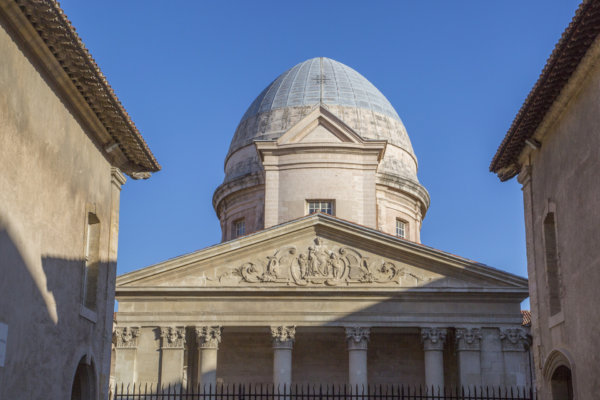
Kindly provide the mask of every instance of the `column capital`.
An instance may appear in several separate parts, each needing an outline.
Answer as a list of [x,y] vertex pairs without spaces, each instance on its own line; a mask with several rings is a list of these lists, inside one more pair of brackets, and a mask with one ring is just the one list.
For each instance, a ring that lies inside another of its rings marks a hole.
[[129,348],[133,349],[137,348],[138,343],[138,339],[140,335],[140,327],[116,327],[113,332],[113,342],[117,348]]
[[529,340],[526,333],[524,329],[519,327],[520,328],[508,328],[500,329],[499,333],[499,337],[502,343],[502,350],[506,352],[515,351],[525,351],[529,344]]
[[172,327],[161,327],[160,330],[161,344],[161,348],[166,349],[183,349],[185,342],[185,327]]
[[295,326],[281,326],[271,326],[270,329],[272,337],[272,342],[273,348],[292,349],[295,338]]
[[353,327],[346,327],[345,330],[348,347],[349,350],[366,350],[370,339],[370,327],[365,327],[355,326]]
[[482,337],[480,328],[456,328],[456,339],[455,337],[456,347],[457,351],[480,351],[481,347],[481,341]]
[[425,351],[439,351],[443,350],[447,334],[447,329],[443,328],[421,328],[421,340],[423,344]]
[[195,326],[196,341],[197,345],[202,349],[218,349],[221,339],[222,330],[223,330],[222,326]]

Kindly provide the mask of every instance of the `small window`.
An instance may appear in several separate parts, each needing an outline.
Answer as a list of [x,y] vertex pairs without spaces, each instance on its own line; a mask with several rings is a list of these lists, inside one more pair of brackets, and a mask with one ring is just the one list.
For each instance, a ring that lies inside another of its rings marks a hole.
[[332,200],[308,200],[308,214],[318,213],[319,212],[331,215],[334,215],[333,202]]
[[561,311],[561,299],[562,295],[561,290],[561,275],[558,257],[558,252],[556,236],[556,227],[555,214],[551,212],[546,215],[543,224],[544,242],[547,280],[549,293],[548,294],[550,310],[550,315],[555,315]]
[[87,308],[94,311],[96,310],[97,302],[97,291],[99,275],[99,262],[100,222],[95,214],[91,213],[88,213],[87,224],[85,253],[84,262],[84,275],[83,280],[84,284],[83,293],[83,305]]
[[243,218],[235,221],[234,220],[233,227],[233,238],[236,238],[244,235],[245,233],[245,221]]
[[401,220],[397,219],[396,222],[396,236],[400,237],[401,238],[406,238],[407,232],[407,223]]

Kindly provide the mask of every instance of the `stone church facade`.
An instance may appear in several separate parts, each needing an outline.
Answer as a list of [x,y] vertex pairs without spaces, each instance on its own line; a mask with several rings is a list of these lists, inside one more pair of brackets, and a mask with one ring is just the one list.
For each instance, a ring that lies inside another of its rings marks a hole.
[[242,118],[225,159],[225,181],[215,192],[213,203],[222,227],[223,243],[119,276],[116,291],[119,306],[114,331],[115,355],[114,378],[116,382],[197,385],[239,383],[329,383],[359,385],[378,384],[531,386],[528,331],[521,324],[520,303],[529,295],[526,279],[421,244],[419,232],[429,204],[429,195],[417,179],[417,161],[407,133],[397,113],[384,96],[358,72],[329,58],[315,58],[301,63],[282,74],[259,95]]

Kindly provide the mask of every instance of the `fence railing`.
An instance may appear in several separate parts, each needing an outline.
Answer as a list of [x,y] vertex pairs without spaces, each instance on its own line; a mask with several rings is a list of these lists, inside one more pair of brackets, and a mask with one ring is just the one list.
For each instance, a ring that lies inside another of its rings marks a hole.
[[535,400],[532,388],[516,387],[451,387],[439,388],[405,385],[370,385],[362,387],[352,387],[348,385],[285,385],[277,387],[272,384],[234,384],[211,386],[199,386],[186,388],[181,385],[158,386],[157,384],[139,384],[133,385],[117,384],[112,391],[112,400],[150,400],[154,399],[167,400]]

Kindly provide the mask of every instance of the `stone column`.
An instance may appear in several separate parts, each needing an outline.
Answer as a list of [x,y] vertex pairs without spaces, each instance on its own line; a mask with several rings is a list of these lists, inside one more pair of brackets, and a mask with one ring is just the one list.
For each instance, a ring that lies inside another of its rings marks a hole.
[[272,343],[274,352],[273,373],[273,380],[276,390],[279,388],[283,390],[284,385],[288,390],[292,381],[292,351],[295,338],[295,326],[271,326]]
[[421,337],[424,348],[425,366],[425,377],[426,385],[429,391],[433,387],[437,394],[438,387],[442,391],[444,387],[444,374],[443,353],[444,345],[446,338],[447,330],[443,328],[421,328]]
[[185,331],[184,327],[160,327],[161,339],[160,383],[165,386],[169,385],[177,387],[183,382],[184,344],[185,346]]
[[113,333],[113,341],[115,344],[116,349],[115,372],[115,383],[127,385],[135,383],[137,379],[137,374],[136,363],[138,340],[140,335],[140,331],[139,327],[116,327]]
[[460,384],[464,387],[480,386],[482,384],[481,375],[481,341],[482,337],[480,328],[456,328],[456,348],[458,359]]
[[221,341],[222,326],[197,326],[195,329],[196,338],[198,349],[198,373],[197,380],[199,384],[207,390],[211,387],[214,391],[216,387],[217,369],[217,355],[219,344]]
[[501,329],[499,334],[501,339],[504,362],[505,385],[515,387],[525,387],[531,384],[528,379],[528,357],[527,350],[529,347],[529,342],[525,330],[520,328],[513,328]]
[[346,334],[349,356],[349,383],[353,391],[358,387],[358,393],[362,393],[364,387],[366,393],[368,383],[367,368],[367,351],[370,332],[370,328],[366,327],[346,327]]

